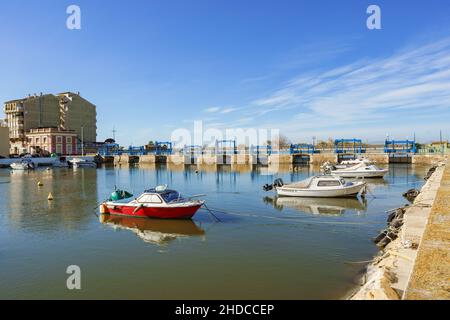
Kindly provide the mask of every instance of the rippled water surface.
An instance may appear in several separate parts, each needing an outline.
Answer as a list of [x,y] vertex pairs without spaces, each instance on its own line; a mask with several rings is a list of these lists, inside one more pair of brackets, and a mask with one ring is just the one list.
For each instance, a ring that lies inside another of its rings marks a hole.
[[[262,191],[262,186],[281,176],[285,182],[297,181],[317,172],[311,167],[285,167],[275,176],[268,168],[236,167],[227,166],[215,167],[180,167],[167,166],[118,168],[37,170],[29,173],[0,169],[0,298],[124,298],[147,299],[219,299],[223,298],[318,299],[343,298],[353,287],[363,265],[350,262],[369,260],[377,251],[371,240],[386,224],[386,211],[406,203],[401,194],[408,189],[421,186],[428,167],[405,165],[391,165],[389,173],[384,179],[370,180],[371,195],[364,201],[360,199],[310,199],[276,198],[274,194]],[[223,212],[217,214],[221,221],[216,223],[206,211],[200,210],[192,221],[167,221],[98,216],[97,204],[107,197],[115,185],[138,194],[146,188],[160,184],[167,184],[186,195],[204,194],[209,207]],[[69,292],[66,287],[66,268],[70,265],[79,265],[82,273],[82,290]],[[55,201],[46,200],[50,191]],[[42,181],[45,186],[38,188],[37,181]]]

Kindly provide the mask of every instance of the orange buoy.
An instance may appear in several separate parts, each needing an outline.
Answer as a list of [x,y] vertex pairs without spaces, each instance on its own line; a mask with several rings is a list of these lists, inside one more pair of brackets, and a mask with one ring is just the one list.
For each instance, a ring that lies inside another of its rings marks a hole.
[[37,185],[38,187],[42,187],[43,185],[44,184],[40,181],[38,181]]
[[54,199],[52,193],[49,193],[48,198],[46,198],[50,201],[53,201]]

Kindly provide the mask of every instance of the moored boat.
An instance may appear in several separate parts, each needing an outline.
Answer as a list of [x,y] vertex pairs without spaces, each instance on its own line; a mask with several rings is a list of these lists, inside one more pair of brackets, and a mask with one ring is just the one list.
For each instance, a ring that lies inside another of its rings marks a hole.
[[104,213],[137,217],[167,219],[191,219],[205,202],[201,200],[184,199],[179,192],[167,188],[167,186],[159,186],[145,191],[135,199],[129,192],[124,197],[122,193],[116,200],[113,196],[101,205],[101,211]]
[[373,164],[369,165],[364,163],[360,163],[360,164],[350,167],[342,169],[337,169],[329,168],[329,173],[334,176],[338,176],[344,178],[382,178],[388,173],[388,169],[382,169]]
[[80,158],[75,158],[69,161],[72,164],[73,168],[96,168],[97,166],[97,164],[93,161],[88,160]]
[[351,197],[356,197],[365,188],[366,184],[364,181],[352,182],[348,182],[341,178],[327,175],[322,176],[314,176],[299,182],[285,185],[280,178],[276,180],[273,186],[266,186],[263,188],[267,191],[274,188],[279,196],[302,197],[317,198],[328,198]]
[[21,162],[15,162],[10,165],[10,167],[14,170],[33,170],[35,169],[35,165],[33,161],[27,158],[25,158],[20,161]]

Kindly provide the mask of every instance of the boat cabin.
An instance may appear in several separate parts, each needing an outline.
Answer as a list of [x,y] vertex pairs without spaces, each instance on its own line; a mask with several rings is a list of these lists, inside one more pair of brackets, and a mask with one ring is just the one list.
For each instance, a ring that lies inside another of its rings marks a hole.
[[174,190],[166,189],[159,191],[155,188],[153,189],[145,190],[144,193],[137,198],[136,201],[140,203],[151,203],[155,204],[170,203],[178,201],[183,200],[183,199],[180,193]]
[[315,176],[300,182],[283,186],[285,188],[300,188],[304,189],[311,188],[317,189],[318,188],[341,187],[353,185],[351,182],[346,182],[344,179],[327,175],[323,176]]

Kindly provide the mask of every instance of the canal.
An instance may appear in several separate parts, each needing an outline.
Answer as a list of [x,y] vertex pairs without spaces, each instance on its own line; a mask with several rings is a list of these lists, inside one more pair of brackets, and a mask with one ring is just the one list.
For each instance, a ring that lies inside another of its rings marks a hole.
[[[13,172],[7,169],[0,169],[0,298],[127,299],[338,299],[343,297],[354,287],[364,265],[352,262],[368,260],[378,251],[370,240],[386,225],[386,210],[408,203],[401,194],[411,188],[420,188],[429,167],[397,164],[389,166],[389,174],[383,179],[370,180],[367,199],[310,199],[278,198],[271,192],[263,192],[262,186],[280,177],[286,182],[297,181],[319,172],[311,167],[284,167],[277,175],[263,167],[232,168],[228,166],[198,168],[193,166],[169,167],[165,165],[149,167],[104,167],[97,169],[40,169],[33,172]],[[186,195],[204,194],[209,207],[222,212],[216,214],[221,221],[217,222],[204,210],[199,211],[192,221],[165,221],[101,216],[95,207],[117,186],[138,195],[144,189],[164,183]],[[66,269],[70,264],[81,267],[82,290],[69,291],[66,287]],[[47,195],[51,192],[55,201],[47,201]],[[43,187],[36,186],[41,180]]]

